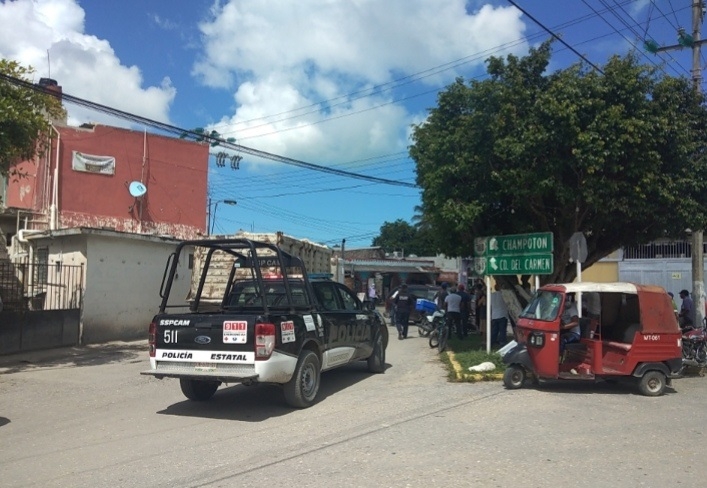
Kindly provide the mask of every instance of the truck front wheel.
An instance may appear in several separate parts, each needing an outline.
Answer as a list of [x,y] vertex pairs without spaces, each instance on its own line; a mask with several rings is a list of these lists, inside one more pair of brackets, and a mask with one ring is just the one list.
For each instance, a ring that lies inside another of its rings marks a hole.
[[290,381],[284,384],[284,394],[286,402],[290,405],[297,408],[305,408],[309,407],[313,404],[319,389],[320,381],[320,362],[318,357],[312,350],[304,350],[300,356],[294,373]]
[[180,379],[180,386],[183,393],[188,399],[195,401],[205,401],[211,398],[215,393],[220,384],[218,381],[212,381],[185,379]]

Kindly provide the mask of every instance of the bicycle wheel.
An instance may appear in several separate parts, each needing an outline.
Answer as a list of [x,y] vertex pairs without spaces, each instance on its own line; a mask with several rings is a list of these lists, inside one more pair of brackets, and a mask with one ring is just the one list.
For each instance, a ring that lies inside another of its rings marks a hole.
[[440,330],[439,334],[438,347],[438,352],[441,353],[446,349],[448,338],[448,334],[449,332],[448,327],[444,326]]
[[429,340],[429,346],[430,348],[434,348],[438,347],[438,342],[439,344],[438,337],[438,330],[436,329],[430,333]]

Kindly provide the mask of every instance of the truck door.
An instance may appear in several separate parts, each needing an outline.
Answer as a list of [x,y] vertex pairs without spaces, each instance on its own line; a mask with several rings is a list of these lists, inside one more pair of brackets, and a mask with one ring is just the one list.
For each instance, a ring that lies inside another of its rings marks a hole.
[[324,328],[325,342],[323,369],[328,369],[348,362],[362,355],[361,342],[365,341],[366,315],[356,306],[361,307],[355,296],[342,285],[334,282],[318,282],[312,284],[317,301]]

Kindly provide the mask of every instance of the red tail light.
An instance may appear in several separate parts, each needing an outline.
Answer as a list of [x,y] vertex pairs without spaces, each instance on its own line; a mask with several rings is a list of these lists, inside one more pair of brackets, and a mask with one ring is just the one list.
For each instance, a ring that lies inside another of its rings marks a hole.
[[255,360],[264,360],[270,358],[275,346],[275,325],[270,323],[260,323],[255,325]]
[[155,357],[156,351],[156,332],[157,326],[155,322],[151,322],[149,326],[148,333],[149,355],[151,357]]

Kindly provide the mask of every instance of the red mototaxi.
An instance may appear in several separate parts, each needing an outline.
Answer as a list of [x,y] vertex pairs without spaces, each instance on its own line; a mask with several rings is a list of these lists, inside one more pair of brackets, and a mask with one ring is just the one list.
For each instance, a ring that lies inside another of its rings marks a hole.
[[[613,283],[597,283],[584,282],[546,285],[540,288],[520,315],[516,327],[516,345],[502,356],[507,368],[504,375],[504,385],[510,389],[520,388],[528,376],[536,382],[541,379],[566,379],[583,380],[633,378],[637,381],[640,392],[649,396],[661,395],[674,377],[678,376],[682,366],[681,333],[669,295],[662,287],[619,282]],[[566,296],[573,293],[577,302],[580,295],[583,310],[580,321],[581,337],[579,342],[568,344],[564,353],[560,356],[561,316],[567,304]]]

